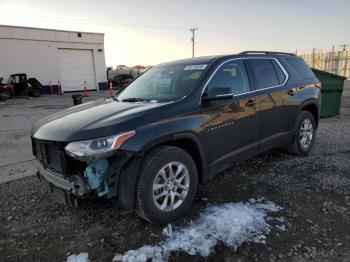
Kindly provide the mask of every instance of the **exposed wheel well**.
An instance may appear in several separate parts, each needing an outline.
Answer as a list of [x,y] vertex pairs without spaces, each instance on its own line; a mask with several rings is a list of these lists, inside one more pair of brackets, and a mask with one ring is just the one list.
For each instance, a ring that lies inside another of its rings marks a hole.
[[152,148],[153,149],[156,147],[167,145],[181,148],[182,149],[189,153],[195,162],[198,172],[198,181],[201,183],[203,180],[203,164],[200,151],[199,151],[198,147],[194,141],[190,139],[186,138],[180,138],[182,139],[178,139],[171,141],[167,141],[163,143],[159,144]]
[[303,106],[301,110],[303,111],[307,111],[311,113],[314,117],[316,125],[317,127],[318,125],[319,119],[319,115],[317,106],[314,104],[309,104],[307,105]]

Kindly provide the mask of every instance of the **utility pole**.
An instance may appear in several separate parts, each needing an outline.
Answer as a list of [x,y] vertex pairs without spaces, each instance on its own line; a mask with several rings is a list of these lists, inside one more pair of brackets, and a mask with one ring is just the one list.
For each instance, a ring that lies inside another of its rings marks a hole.
[[346,44],[341,44],[343,45],[338,45],[344,48],[343,49],[342,51],[346,51],[346,47],[349,45]]
[[192,33],[192,39],[191,37],[192,45],[192,58],[194,58],[195,53],[194,55],[195,40],[195,31],[199,29],[197,28],[190,28],[190,30]]
[[334,75],[335,71],[335,47],[333,44],[332,48],[331,63],[331,73],[333,73]]
[[[347,60],[347,56],[346,47],[348,46],[347,44],[343,44],[338,46],[342,47],[342,51],[340,55],[339,56],[339,60],[338,64],[339,66],[338,70],[338,74],[342,75],[344,71],[344,77],[346,74]],[[344,68],[342,68],[343,64],[343,60],[344,62]]]

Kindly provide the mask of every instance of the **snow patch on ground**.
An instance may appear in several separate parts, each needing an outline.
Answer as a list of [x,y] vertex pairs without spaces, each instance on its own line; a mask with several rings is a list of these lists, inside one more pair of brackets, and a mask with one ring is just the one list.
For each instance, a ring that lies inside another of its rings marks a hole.
[[89,257],[88,253],[84,252],[82,253],[81,253],[77,255],[75,254],[68,256],[67,261],[68,262],[89,262],[88,255]]
[[[275,222],[280,223],[285,220],[282,217],[275,220],[267,215],[282,209],[273,203],[264,199],[255,200],[253,199],[245,203],[241,202],[237,203],[228,203],[207,208],[196,220],[181,228],[177,229],[162,242],[156,245],[145,245],[136,250],[129,250],[123,257],[123,261],[127,262],[132,261],[145,262],[151,259],[156,262],[167,261],[171,251],[180,251],[185,252],[191,255],[199,255],[206,257],[210,255],[216,245],[220,242],[232,248],[236,249],[245,242],[265,244],[266,240],[266,235],[271,231],[272,227],[268,222]],[[283,225],[278,226],[283,227]]]

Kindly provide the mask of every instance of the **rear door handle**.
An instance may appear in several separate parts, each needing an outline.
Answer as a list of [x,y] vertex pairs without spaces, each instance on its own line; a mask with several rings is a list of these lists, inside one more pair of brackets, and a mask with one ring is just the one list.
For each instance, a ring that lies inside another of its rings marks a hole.
[[245,105],[249,107],[251,107],[255,105],[256,105],[256,101],[254,100],[248,100]]

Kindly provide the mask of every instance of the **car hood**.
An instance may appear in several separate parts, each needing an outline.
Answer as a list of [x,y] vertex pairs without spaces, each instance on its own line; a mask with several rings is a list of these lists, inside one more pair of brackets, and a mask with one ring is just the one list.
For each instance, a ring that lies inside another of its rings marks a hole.
[[135,130],[135,127],[147,119],[147,113],[154,110],[159,107],[166,105],[163,103],[136,103],[120,102],[110,99],[99,99],[78,106],[72,107],[47,117],[37,122],[32,129],[32,136],[38,139],[53,141],[59,141],[66,142],[84,140],[100,137],[115,135],[124,132]]

